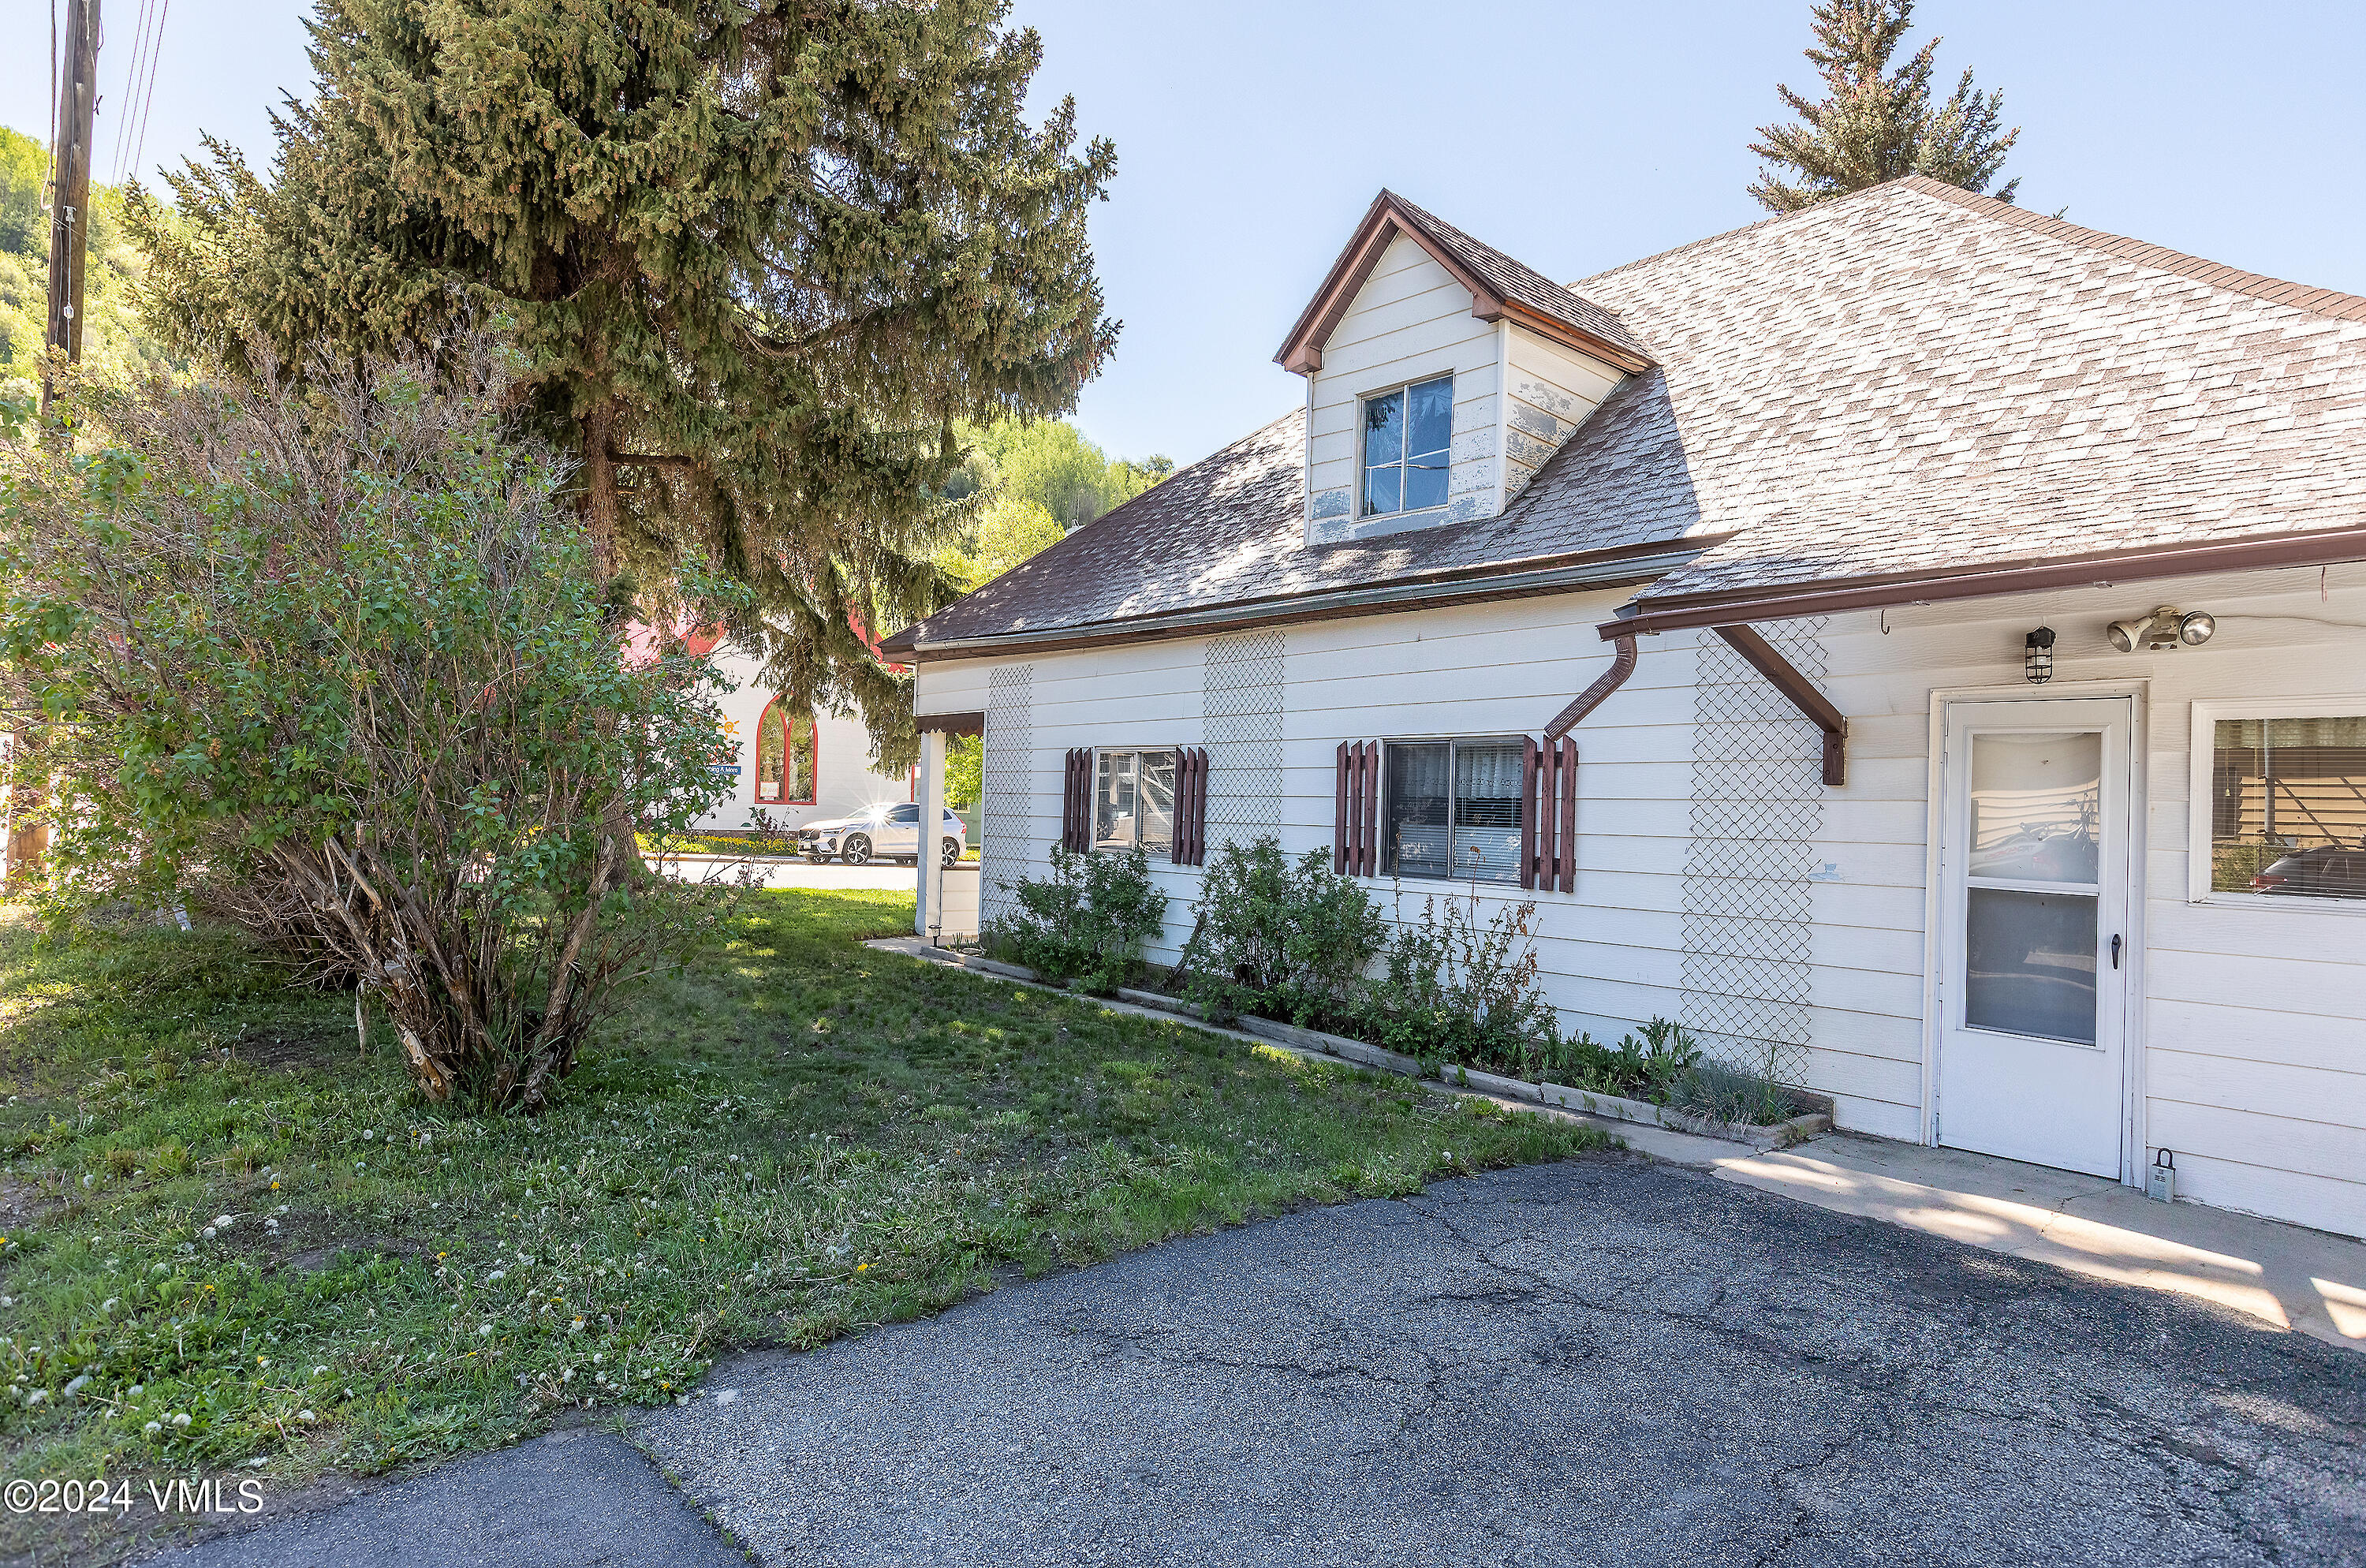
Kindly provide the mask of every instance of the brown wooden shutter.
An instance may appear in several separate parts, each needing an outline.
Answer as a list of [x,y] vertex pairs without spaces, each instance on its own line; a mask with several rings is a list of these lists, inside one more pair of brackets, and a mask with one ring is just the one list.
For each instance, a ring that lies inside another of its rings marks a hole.
[[1527,740],[1524,749],[1524,783],[1521,809],[1521,883],[1525,889],[1574,892],[1577,750],[1574,739],[1565,737],[1557,741]]
[[1380,746],[1379,742],[1342,742],[1337,750],[1335,788],[1335,868],[1346,874],[1369,877],[1378,874],[1379,847],[1378,799]]
[[1172,840],[1172,862],[1177,865],[1197,866],[1204,864],[1208,755],[1203,748],[1181,748],[1177,752],[1176,797]]
[[1062,846],[1072,852],[1084,853],[1090,849],[1090,812],[1092,794],[1092,753],[1089,748],[1070,750],[1066,754],[1063,805]]

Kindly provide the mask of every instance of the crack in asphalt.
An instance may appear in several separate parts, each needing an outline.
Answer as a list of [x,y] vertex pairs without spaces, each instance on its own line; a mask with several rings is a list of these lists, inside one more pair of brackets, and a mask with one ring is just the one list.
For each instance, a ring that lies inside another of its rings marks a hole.
[[766,1562],[1466,1563],[1802,1562],[2346,1562],[2366,1566],[2357,1499],[2366,1489],[2366,1361],[2175,1299],[1992,1259],[1937,1239],[1849,1221],[1668,1167],[1588,1160],[1453,1180],[1417,1196],[1317,1210],[1134,1254],[1097,1269],[995,1292],[932,1320],[729,1371],[742,1394],[726,1412],[696,1405],[655,1416],[647,1440]]

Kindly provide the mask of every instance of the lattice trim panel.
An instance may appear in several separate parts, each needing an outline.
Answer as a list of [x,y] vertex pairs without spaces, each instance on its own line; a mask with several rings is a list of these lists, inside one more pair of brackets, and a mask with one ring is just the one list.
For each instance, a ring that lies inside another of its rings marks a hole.
[[[1722,639],[1705,633],[1699,638],[1694,700],[1695,754],[1691,778],[1691,829],[1684,875],[1683,1017],[1709,1058],[1787,1083],[1804,1086],[1808,1065],[1813,975],[1810,910],[1813,840],[1821,829],[1821,732]],[[1820,617],[1763,626],[1762,635],[1804,674],[1820,683],[1828,667]]]
[[1206,646],[1203,678],[1203,731],[1208,757],[1206,844],[1210,848],[1279,831],[1283,784],[1283,709],[1285,637],[1276,631],[1211,639]]
[[1032,665],[997,666],[990,671],[982,758],[980,911],[981,924],[990,924],[1006,913],[1015,901],[998,885],[1013,884],[1035,870],[1048,845],[1035,842],[1031,794],[1034,781],[1031,717]]

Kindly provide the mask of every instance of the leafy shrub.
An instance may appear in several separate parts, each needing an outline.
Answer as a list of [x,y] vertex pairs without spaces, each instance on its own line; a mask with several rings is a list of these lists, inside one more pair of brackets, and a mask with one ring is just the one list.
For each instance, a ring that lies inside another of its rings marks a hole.
[[1202,883],[1193,951],[1186,959],[1186,993],[1219,1018],[1264,1010],[1301,1023],[1354,1011],[1361,1004],[1369,969],[1386,945],[1389,931],[1379,909],[1358,883],[1333,871],[1327,852],[1311,851],[1291,863],[1270,833],[1244,845],[1228,842],[1211,852]]
[[1146,854],[1139,847],[1121,852],[1076,853],[1056,845],[1051,852],[1051,877],[997,886],[1016,898],[1019,909],[989,924],[982,938],[988,952],[1095,994],[1106,994],[1131,981],[1139,964],[1142,946],[1163,929],[1167,899],[1151,882]]
[[595,582],[585,530],[559,497],[565,476],[501,424],[508,386],[498,351],[483,341],[439,344],[445,356],[233,383],[218,378],[77,393],[70,428],[28,429],[23,404],[0,422],[0,644],[7,706],[40,744],[19,750],[14,784],[48,802],[58,839],[44,864],[43,908],[59,927],[116,910],[212,909],[303,959],[316,976],[376,991],[428,1097],[534,1109],[547,1100],[621,979],[704,931],[730,900],[643,870],[634,836],[679,834],[723,788],[709,763],[721,719],[704,668],[676,649],[637,662],[625,658],[622,604]]
[[1437,1059],[1530,1078],[1560,1061],[1564,1049],[1556,1014],[1543,996],[1538,963],[1531,943],[1538,906],[1532,901],[1499,907],[1482,921],[1477,898],[1425,897],[1417,919],[1401,922],[1387,948],[1385,979],[1367,988],[1354,1020],[1375,1043],[1426,1061]]

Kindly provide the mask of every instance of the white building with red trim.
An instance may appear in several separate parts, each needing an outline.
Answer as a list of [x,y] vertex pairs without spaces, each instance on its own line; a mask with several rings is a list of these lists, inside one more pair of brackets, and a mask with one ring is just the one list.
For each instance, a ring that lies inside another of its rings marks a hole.
[[[1563,1025],[1610,1041],[1646,1019],[1679,1020],[1724,1058],[1829,1098],[1841,1128],[2144,1183],[2156,1161],[2174,1161],[2180,1197],[2366,1235],[2366,299],[2255,276],[1910,177],[1561,286],[1388,192],[1377,200],[1276,357],[1305,379],[1304,403],[882,645],[916,666],[923,812],[939,788],[944,733],[983,730],[985,911],[1053,846],[1148,846],[1171,905],[1152,958],[1173,962],[1190,932],[1201,850],[1264,832],[1369,882],[1385,909],[1435,894],[1538,905],[1535,951]],[[919,926],[954,930],[951,896],[922,872]]]
[[914,782],[911,772],[881,773],[872,767],[869,734],[861,720],[808,709],[791,712],[761,682],[761,660],[727,643],[694,636],[691,650],[706,656],[727,687],[721,699],[725,728],[715,767],[731,779],[731,793],[698,822],[699,827],[726,831],[754,827],[760,814],[776,829],[792,830],[806,823],[854,815],[869,806],[912,801]]

